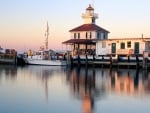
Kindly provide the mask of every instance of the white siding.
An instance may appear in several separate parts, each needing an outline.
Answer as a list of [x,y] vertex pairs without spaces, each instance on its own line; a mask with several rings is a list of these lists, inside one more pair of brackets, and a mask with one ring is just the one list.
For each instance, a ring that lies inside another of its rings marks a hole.
[[98,41],[96,44],[96,53],[97,57],[99,55],[105,55],[109,54],[109,50],[108,43],[109,42],[105,41],[106,43],[106,47],[104,47],[106,48],[102,47],[102,43],[104,43],[102,41]]

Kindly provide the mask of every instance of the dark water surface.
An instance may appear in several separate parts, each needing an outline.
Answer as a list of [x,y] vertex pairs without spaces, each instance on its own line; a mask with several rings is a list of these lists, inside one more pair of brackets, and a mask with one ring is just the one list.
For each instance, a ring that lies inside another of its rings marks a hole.
[[122,69],[114,69],[90,68],[76,68],[70,69],[65,67],[37,66],[28,66],[22,67],[8,66],[0,65],[0,113],[150,113],[150,73],[142,70]]

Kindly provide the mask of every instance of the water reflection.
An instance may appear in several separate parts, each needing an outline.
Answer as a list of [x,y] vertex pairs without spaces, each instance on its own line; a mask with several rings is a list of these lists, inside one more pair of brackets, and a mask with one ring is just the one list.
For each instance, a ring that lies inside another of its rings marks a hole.
[[[15,80],[17,77],[17,67],[16,66],[6,65],[0,65],[0,79],[5,78],[7,80],[8,79]],[[4,75],[6,76],[3,76]]]
[[[120,113],[119,109],[128,109],[128,113],[137,112],[141,112],[145,110],[145,109],[150,110],[149,106],[150,102],[150,74],[148,71],[144,70],[120,69],[114,69],[92,68],[76,68],[45,66],[27,66],[23,67],[7,66],[4,65],[0,67],[0,112],[5,112],[9,113],[13,112],[18,113],[23,112],[23,113],[27,112],[46,113],[58,113],[62,112],[69,113],[100,113],[111,112]],[[135,104],[140,107],[132,106]],[[127,112],[122,110],[123,113]],[[16,106],[20,104],[20,107]]]
[[48,105],[49,91],[48,92],[49,88],[48,86],[50,85],[48,83],[50,78],[57,75],[58,74],[62,73],[62,74],[64,73],[66,68],[65,67],[55,66],[37,66],[31,65],[33,66],[27,66],[26,69],[26,71],[27,69],[32,76],[35,74],[39,81],[40,80],[42,83],[43,88],[44,86],[45,98],[46,102]]
[[67,80],[70,84],[71,95],[73,95],[76,99],[80,99],[82,104],[82,113],[92,113],[94,112],[94,108],[95,102],[96,101],[107,98],[107,95],[110,94],[115,93],[115,94],[131,96],[143,96],[147,94],[149,95],[150,93],[150,76],[148,72],[144,70],[140,70],[122,69],[108,69],[88,68],[72,68],[74,69],[70,69],[67,73]]
[[142,69],[139,73],[139,70],[118,70],[114,71],[111,71],[110,75],[111,79],[111,87],[110,85],[111,90],[116,92],[117,93],[132,95],[141,95],[147,93],[149,93],[150,89],[149,86],[150,84],[148,72],[146,72],[143,70]]

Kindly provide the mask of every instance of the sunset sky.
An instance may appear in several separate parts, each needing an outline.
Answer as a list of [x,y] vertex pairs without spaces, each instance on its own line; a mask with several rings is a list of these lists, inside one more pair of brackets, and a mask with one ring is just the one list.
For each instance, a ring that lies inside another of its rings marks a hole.
[[141,33],[146,37],[150,37],[150,0],[92,0],[34,0],[0,0],[0,46],[4,48],[13,48],[19,51],[25,51],[29,49],[38,50],[40,46],[44,45],[45,37],[46,23],[48,20],[50,33],[49,38],[49,48],[57,50],[66,49],[66,46],[61,44],[64,41],[70,39],[70,35],[69,30],[82,24],[84,24],[80,14],[84,13],[89,4],[93,4],[95,9],[95,13],[99,13],[99,19],[96,20],[96,24],[110,31],[109,38],[141,37]]

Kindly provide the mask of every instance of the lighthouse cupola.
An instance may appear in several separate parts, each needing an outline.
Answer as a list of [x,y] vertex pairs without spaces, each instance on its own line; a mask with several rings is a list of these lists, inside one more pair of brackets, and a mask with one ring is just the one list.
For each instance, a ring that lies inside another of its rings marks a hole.
[[84,24],[95,24],[95,20],[98,18],[98,14],[94,13],[94,9],[91,5],[90,3],[87,9],[86,7],[86,11],[83,15],[82,13],[82,17],[84,20]]

